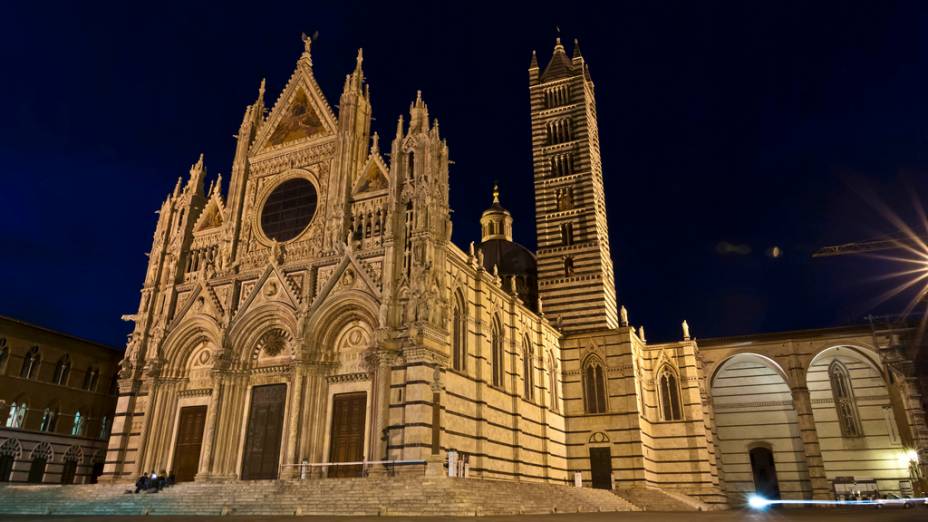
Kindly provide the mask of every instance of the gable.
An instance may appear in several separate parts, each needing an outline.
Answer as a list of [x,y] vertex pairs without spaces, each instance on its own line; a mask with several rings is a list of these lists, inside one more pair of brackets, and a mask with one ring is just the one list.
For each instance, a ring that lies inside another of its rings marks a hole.
[[354,193],[357,194],[368,192],[374,192],[387,189],[389,185],[385,172],[377,162],[372,160],[368,162],[366,167],[358,181],[355,188]]
[[310,101],[303,87],[297,87],[296,92],[278,121],[268,140],[267,146],[281,145],[320,134],[325,130],[322,120]]

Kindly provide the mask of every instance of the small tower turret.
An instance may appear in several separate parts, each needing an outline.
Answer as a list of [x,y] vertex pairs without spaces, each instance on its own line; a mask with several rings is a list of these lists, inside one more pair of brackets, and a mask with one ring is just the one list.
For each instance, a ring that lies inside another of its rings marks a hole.
[[493,239],[502,239],[508,241],[512,241],[512,226],[513,220],[511,214],[500,203],[499,197],[500,193],[498,184],[495,183],[493,189],[493,200],[491,206],[483,212],[480,222],[482,231],[481,238],[481,243]]

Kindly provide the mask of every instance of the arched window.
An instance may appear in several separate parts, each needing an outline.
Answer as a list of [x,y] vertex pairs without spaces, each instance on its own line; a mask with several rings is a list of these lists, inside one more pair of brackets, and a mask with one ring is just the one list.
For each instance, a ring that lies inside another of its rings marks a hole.
[[549,352],[548,362],[549,388],[549,408],[555,412],[559,411],[558,400],[558,369],[556,360],[553,354]]
[[85,374],[84,383],[83,387],[85,390],[94,391],[96,387],[99,375],[99,370],[96,368],[89,368]]
[[13,402],[10,406],[6,422],[6,427],[13,428],[22,428],[28,407],[24,400],[23,402]]
[[81,415],[81,412],[78,410],[74,415],[72,428],[71,433],[72,436],[79,436],[83,434],[84,420]]
[[33,346],[27,353],[24,358],[21,370],[20,377],[28,379],[32,379],[36,376],[40,362],[40,357],[37,346]]
[[585,400],[585,409],[587,413],[602,413],[606,412],[606,393],[604,373],[602,362],[596,357],[589,357],[586,362],[583,371],[584,396]]
[[563,246],[569,246],[573,245],[574,241],[573,227],[572,223],[568,222],[560,224],[561,232],[561,242]]
[[109,437],[110,431],[110,422],[107,416],[104,416],[102,419],[100,428],[99,439],[105,440]]
[[851,382],[847,368],[839,360],[834,360],[830,365],[828,370],[837,417],[843,437],[859,437],[863,435],[859,419]]
[[669,365],[665,365],[659,373],[658,382],[658,392],[661,408],[660,407],[661,420],[668,421],[682,420],[681,395],[678,379],[676,373],[671,369]]
[[523,363],[524,385],[524,398],[530,401],[534,401],[534,351],[531,342],[527,336],[523,341]]
[[40,426],[40,431],[47,432],[54,432],[57,419],[57,409],[51,408],[46,408],[43,413],[43,415]]
[[452,357],[453,369],[461,371],[466,370],[466,360],[467,356],[466,347],[466,319],[463,300],[460,293],[456,293],[452,316]]
[[494,319],[492,324],[491,339],[491,353],[492,375],[492,385],[502,387],[504,378],[503,357],[503,347],[502,334],[498,319]]
[[56,365],[53,383],[60,385],[66,385],[68,379],[70,368],[70,362],[69,355],[67,354],[60,358]]

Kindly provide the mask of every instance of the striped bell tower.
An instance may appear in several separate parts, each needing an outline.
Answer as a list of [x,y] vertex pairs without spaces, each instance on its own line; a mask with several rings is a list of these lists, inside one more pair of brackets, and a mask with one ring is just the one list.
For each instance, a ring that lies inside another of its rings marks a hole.
[[613,266],[610,250],[593,82],[575,39],[572,58],[568,56],[558,37],[551,59],[542,72],[534,52],[529,68],[539,290],[545,313],[566,333],[618,327],[617,304]]

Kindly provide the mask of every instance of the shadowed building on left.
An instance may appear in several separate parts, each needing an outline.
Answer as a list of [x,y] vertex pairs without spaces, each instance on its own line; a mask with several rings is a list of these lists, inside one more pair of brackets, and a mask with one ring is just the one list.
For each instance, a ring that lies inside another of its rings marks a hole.
[[81,483],[94,483],[103,470],[106,448],[116,404],[116,389],[114,377],[122,354],[114,348],[0,315],[0,482],[21,482],[62,484]]

